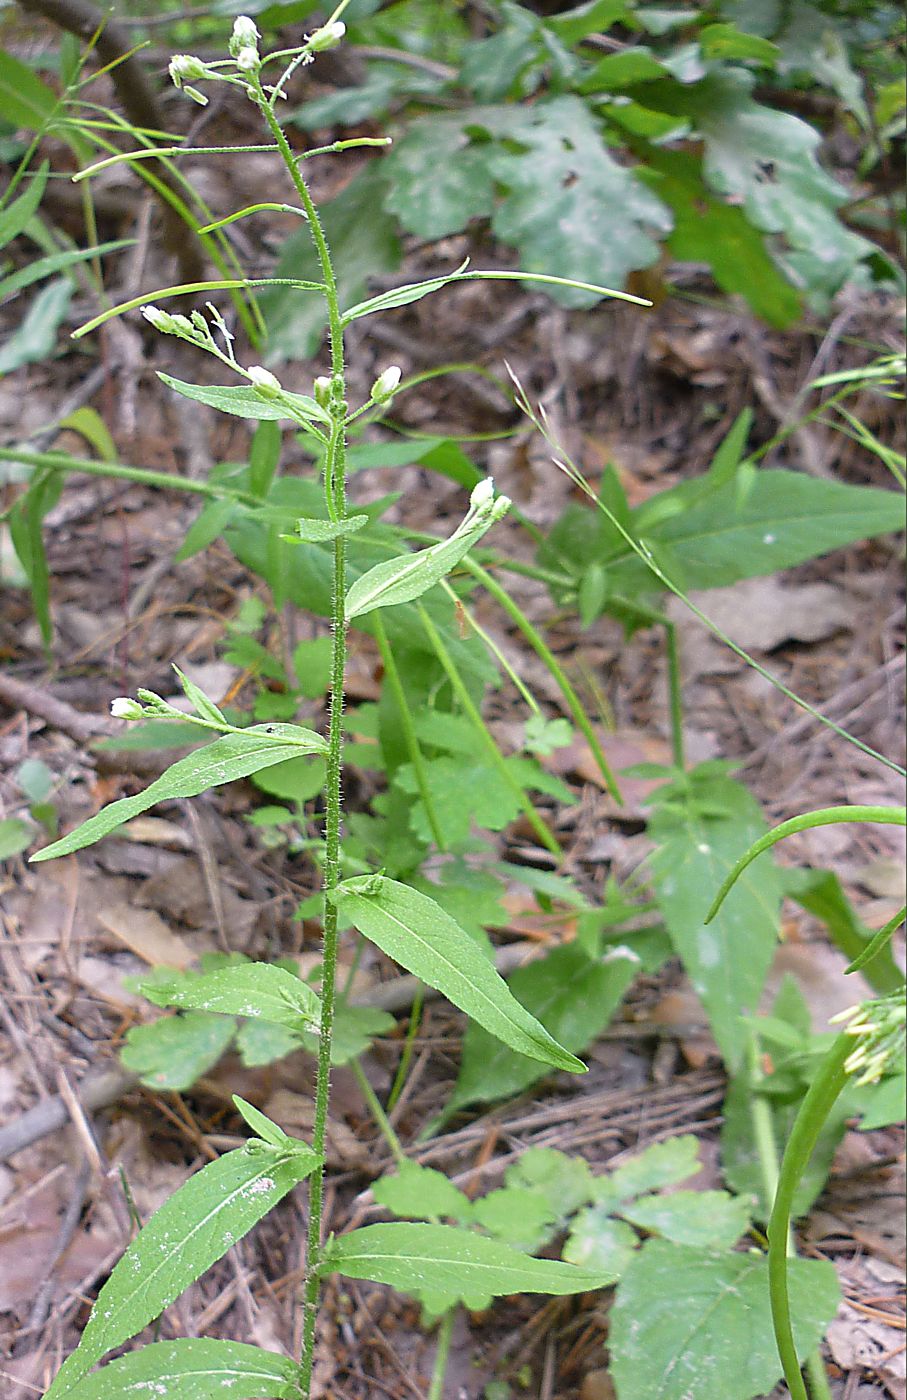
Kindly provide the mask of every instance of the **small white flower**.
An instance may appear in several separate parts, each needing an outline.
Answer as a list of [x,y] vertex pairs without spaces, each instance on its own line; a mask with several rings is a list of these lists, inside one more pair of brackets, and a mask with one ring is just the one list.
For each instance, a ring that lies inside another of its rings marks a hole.
[[240,50],[236,56],[236,60],[237,68],[243,72],[257,72],[261,65],[261,60],[257,49],[252,47],[245,47]]
[[247,371],[248,378],[255,392],[263,399],[274,399],[281,393],[282,389],[280,382],[275,375],[262,366],[250,366]]
[[235,19],[232,33],[229,43],[230,56],[236,58],[241,51],[246,48],[256,48],[260,34],[252,19],[244,15],[240,15]]
[[313,385],[314,397],[317,403],[323,408],[327,408],[330,402],[331,397],[332,381],[330,377],[322,375],[315,378]]
[[346,25],[342,22],[336,21],[320,28],[310,35],[307,41],[310,52],[322,52],[334,47],[341,42],[346,32]]
[[154,328],[163,333],[173,333],[173,317],[162,309],[154,305],[146,305],[141,308],[141,314]]
[[390,399],[396,390],[402,378],[402,369],[396,365],[391,365],[385,369],[375,382],[371,390],[371,399],[379,404]]
[[494,497],[494,486],[492,477],[486,477],[479,482],[473,490],[470,499],[470,505],[473,510],[480,511],[486,508],[492,501]]
[[110,710],[112,717],[127,720],[135,720],[143,717],[143,707],[136,701],[127,697],[120,697],[112,700]]
[[175,54],[171,59],[169,65],[169,72],[172,82],[179,88],[187,81],[198,80],[207,76],[207,70],[205,64],[197,56],[186,54]]

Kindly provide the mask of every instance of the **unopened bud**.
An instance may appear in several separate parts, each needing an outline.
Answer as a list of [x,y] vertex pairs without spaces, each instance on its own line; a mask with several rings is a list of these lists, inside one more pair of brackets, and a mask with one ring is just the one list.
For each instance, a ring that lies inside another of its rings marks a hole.
[[490,504],[494,497],[494,486],[492,477],[486,477],[477,483],[471,494],[470,501],[471,508],[476,511],[481,511]]
[[129,697],[120,697],[113,700],[110,707],[111,715],[115,718],[127,720],[136,720],[142,718],[144,713],[142,705]]
[[401,381],[402,371],[399,366],[391,365],[385,369],[375,382],[371,390],[371,399],[378,403],[385,402],[391,398]]
[[329,376],[319,376],[314,379],[313,387],[314,397],[317,403],[323,408],[328,408],[331,399],[332,381]]
[[282,390],[280,382],[275,375],[262,366],[250,366],[247,371],[249,380],[254,390],[259,397],[266,400],[272,400],[278,397]]
[[508,512],[511,507],[512,503],[511,499],[505,495],[501,495],[495,500],[492,511],[492,521],[499,521]]
[[207,106],[209,100],[207,96],[195,87],[190,85],[184,85],[182,91],[199,106]]
[[163,333],[172,333],[174,328],[173,323],[173,316],[155,305],[146,305],[141,308],[141,314],[155,329]]
[[201,79],[207,76],[207,70],[203,61],[196,56],[185,54],[175,54],[171,59],[169,65],[169,72],[171,79],[176,87],[182,87],[184,82]]
[[339,45],[346,32],[346,25],[342,22],[336,21],[320,28],[310,35],[307,42],[310,52],[322,52]]
[[247,16],[241,15],[235,19],[232,33],[228,45],[230,56],[236,58],[244,48],[257,48],[257,44],[260,34],[252,19]]
[[240,50],[236,56],[236,60],[237,68],[243,72],[257,72],[261,65],[261,60],[257,49],[252,47],[245,47]]

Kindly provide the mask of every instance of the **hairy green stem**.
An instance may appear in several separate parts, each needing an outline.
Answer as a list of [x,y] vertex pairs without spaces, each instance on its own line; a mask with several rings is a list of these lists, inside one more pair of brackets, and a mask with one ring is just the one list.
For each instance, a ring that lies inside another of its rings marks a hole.
[[560,664],[531,622],[506,591],[501,587],[490,573],[468,555],[463,563],[473,575],[488,591],[511,618],[555,680],[576,723],[586,739],[608,789],[617,803],[622,803],[622,797],[616,780],[604,754],[597,736],[573,687]]
[[[328,895],[339,883],[342,791],[344,677],[346,657],[345,587],[346,539],[340,534],[333,542],[332,653],[325,805],[325,828],[322,999],[312,1146],[320,1161],[310,1179],[300,1387],[304,1400],[308,1400],[311,1389],[319,1293],[324,1181],[324,1157],[329,1096],[338,942],[338,914]],[[345,516],[345,422],[346,418],[344,348],[339,298],[330,252],[316,207],[271,105],[257,77],[253,80],[260,108],[305,212],[321,269],[328,320],[332,378],[330,409],[334,427],[331,437],[332,478],[325,481],[326,501],[331,516],[339,520]]]
[[[846,1032],[838,1036],[822,1063],[800,1106],[783,1157],[768,1229],[769,1247],[769,1293],[775,1336],[791,1400],[809,1400],[801,1373],[791,1323],[788,1283],[788,1244],[794,1194],[810,1159],[820,1132],[833,1105],[849,1079],[844,1066],[854,1047],[853,1037]],[[826,1400],[828,1389],[821,1362],[816,1365],[811,1357],[808,1368],[814,1396],[819,1400]]]

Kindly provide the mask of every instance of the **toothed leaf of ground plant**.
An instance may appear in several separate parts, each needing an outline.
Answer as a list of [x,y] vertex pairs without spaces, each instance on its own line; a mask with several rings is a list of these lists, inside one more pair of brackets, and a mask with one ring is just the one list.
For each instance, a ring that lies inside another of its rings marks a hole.
[[235,1022],[227,1017],[200,1012],[190,1012],[183,1015],[162,1018],[149,1025],[134,1027],[128,1031],[121,1055],[123,1065],[138,1075],[143,1083],[155,1089],[185,1090],[219,1060],[229,1044],[235,1029]]
[[[752,1396],[769,1394],[781,1374],[770,1314],[767,1259],[759,1254],[705,1252],[699,1248],[653,1238],[632,1259],[618,1287],[609,1330],[610,1370],[620,1400],[712,1400],[720,1394],[723,1400],[751,1400]],[[826,1261],[791,1259],[788,1266],[794,1334],[799,1356],[804,1357],[816,1347],[838,1306],[840,1291],[834,1267]]]
[[297,421],[301,420],[330,424],[330,415],[310,397],[283,391],[274,399],[261,397],[253,388],[244,385],[232,386],[201,386],[182,381],[158,370],[158,376],[165,385],[184,397],[204,404],[227,414],[256,421],[283,420]]
[[704,138],[703,171],[706,180],[720,195],[740,200],[753,225],[768,232],[783,232],[794,249],[806,250],[814,261],[821,261],[831,273],[827,289],[835,291],[850,267],[874,249],[866,240],[850,231],[836,216],[836,209],[847,201],[847,190],[824,171],[816,157],[822,136],[813,127],[792,114],[778,111],[753,101],[750,92],[756,76],[738,68],[708,75],[701,83],[678,89],[672,109],[690,112]]
[[122,824],[161,801],[191,797],[216,786],[247,777],[297,754],[326,752],[325,739],[312,731],[290,724],[254,725],[239,733],[225,735],[177,762],[140,794],[113,802],[66,836],[35,854],[31,859],[37,862],[72,853],[94,843]]
[[180,1339],[154,1343],[118,1359],[82,1380],[72,1389],[66,1391],[67,1400],[146,1400],[153,1395],[166,1396],[168,1400],[209,1400],[216,1394],[230,1395],[231,1400],[293,1400],[298,1394],[299,1366],[292,1359],[248,1345],[226,1340],[204,1339]]
[[666,245],[677,259],[708,264],[717,283],[726,293],[743,295],[755,314],[774,326],[783,328],[791,324],[801,315],[801,296],[768,253],[765,235],[752,225],[741,208],[724,202],[709,191],[701,179],[701,168],[694,156],[649,146],[645,167],[636,172],[641,180],[672,208],[675,223]]
[[[509,984],[515,997],[548,1026],[559,1042],[574,1052],[582,1052],[608,1024],[629,985],[644,967],[632,953],[604,962],[592,961],[576,946],[565,946],[514,973]],[[464,1040],[460,1072],[453,1093],[444,1110],[444,1119],[467,1104],[492,1101],[519,1093],[545,1075],[536,1062],[496,1039],[480,1024],[469,1024]],[[577,986],[582,985],[583,995],[577,995]]]
[[195,1174],[165,1202],[134,1239],[100,1291],[78,1347],[59,1372],[45,1398],[55,1400],[67,1394],[104,1354],[137,1334],[238,1241],[296,1185],[307,1178],[318,1163],[315,1154],[303,1145],[279,1150],[253,1139],[244,1147],[219,1158]]
[[742,1017],[756,1009],[777,939],[781,898],[780,880],[774,862],[761,857],[744,872],[714,920],[707,927],[704,922],[712,898],[739,855],[769,829],[758,805],[749,792],[733,779],[702,765],[681,780],[658,789],[650,800],[657,804],[649,822],[649,834],[656,846],[649,863],[659,906],[673,944],[708,1015],[711,1028],[728,1068],[735,1073],[742,1063],[748,1033]]
[[174,1006],[258,1019],[298,1031],[319,1025],[320,999],[312,989],[297,976],[278,966],[261,963],[245,963],[194,976],[184,974],[168,983],[157,981],[138,984],[141,993],[158,1006]]
[[620,1207],[619,1212],[624,1220],[651,1235],[661,1236],[674,1242],[709,1249],[730,1249],[750,1226],[753,1199],[743,1196],[734,1197],[723,1190],[706,1191],[679,1191],[667,1196],[655,1195],[644,1196]]
[[376,1200],[399,1218],[432,1221],[453,1220],[462,1226],[473,1221],[473,1203],[443,1173],[407,1160],[395,1175],[383,1178],[373,1186],[373,1194]]
[[431,898],[396,881],[377,875],[347,879],[329,894],[343,920],[348,920],[390,957],[436,989],[498,1039],[531,1058],[560,1069],[583,1073],[586,1067],[555,1040],[538,1020],[521,1006],[475,941]]
[[0,821],[0,861],[7,860],[28,848],[36,834],[36,829],[28,822],[19,818],[6,818]]
[[538,1259],[522,1254],[497,1240],[488,1239],[473,1232],[443,1225],[401,1222],[368,1226],[330,1240],[325,1252],[324,1271],[388,1284],[420,1300],[431,1314],[439,1315],[459,1301],[475,1311],[486,1308],[494,1297],[516,1293],[542,1293],[561,1296],[595,1290],[614,1282],[614,1275],[605,1270],[583,1269],[557,1261]]
[[[488,157],[490,171],[506,192],[491,220],[495,236],[519,250],[521,268],[528,271],[566,274],[579,280],[622,288],[630,271],[649,266],[657,260],[660,251],[654,234],[670,231],[672,219],[669,209],[627,169],[612,158],[595,119],[583,100],[572,95],[541,100],[533,106],[492,109],[494,116],[479,111],[465,116],[501,139]],[[549,296],[567,306],[588,306],[600,299],[592,293],[551,286]]]

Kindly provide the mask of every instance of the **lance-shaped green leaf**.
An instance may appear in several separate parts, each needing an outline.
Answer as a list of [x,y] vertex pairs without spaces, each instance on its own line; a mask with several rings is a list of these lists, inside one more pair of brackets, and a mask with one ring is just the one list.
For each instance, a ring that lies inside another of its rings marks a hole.
[[183,396],[234,416],[260,421],[285,419],[298,422],[302,420],[330,425],[330,415],[313,398],[283,390],[274,398],[264,398],[250,386],[201,386],[181,381],[163,372],[158,372],[158,376],[165,385]]
[[413,303],[455,281],[460,279],[467,268],[469,260],[467,259],[452,273],[395,288],[356,304],[343,314],[341,323],[345,326],[354,320],[378,312]]
[[194,1338],[154,1343],[117,1360],[82,1380],[66,1393],[69,1400],[144,1400],[156,1395],[166,1396],[170,1400],[211,1400],[211,1396],[223,1394],[234,1400],[294,1400],[299,1394],[299,1365],[289,1358],[235,1341]]
[[314,518],[299,518],[296,522],[296,535],[281,535],[281,539],[291,543],[320,543],[356,533],[368,523],[368,516],[364,514],[356,514],[337,521]]
[[310,1149],[295,1145],[282,1151],[254,1141],[243,1148],[224,1155],[194,1175],[162,1205],[129,1246],[101,1290],[76,1351],[66,1361],[47,1393],[46,1400],[67,1396],[103,1355],[137,1334],[240,1239],[294,1187],[313,1171],[319,1158]]
[[197,975],[183,975],[164,983],[153,981],[140,984],[141,993],[158,1006],[172,1006],[259,1019],[300,1031],[318,1026],[320,1014],[320,1000],[312,988],[284,968],[262,963],[244,963]]
[[419,1299],[432,1314],[440,1314],[461,1300],[469,1309],[480,1310],[488,1306],[493,1297],[518,1293],[544,1293],[561,1296],[600,1289],[614,1282],[617,1274],[603,1269],[591,1269],[523,1254],[503,1243],[466,1230],[438,1224],[399,1222],[367,1226],[331,1240],[324,1252],[322,1270],[388,1284]]
[[434,988],[499,1039],[526,1056],[560,1069],[584,1073],[585,1065],[556,1042],[540,1022],[517,1001],[484,952],[434,900],[408,886],[379,875],[352,878],[341,883],[329,896],[341,915],[394,960]]
[[226,735],[180,760],[141,793],[112,803],[66,836],[37,852],[31,859],[41,861],[69,854],[92,844],[121,824],[161,801],[191,797],[209,789],[253,774],[301,753],[325,753],[327,748],[324,739],[313,731],[291,724],[254,725],[245,730]]
[[347,593],[345,611],[348,620],[365,614],[377,608],[413,601],[437,583],[458,564],[468,551],[509,508],[510,502],[506,496],[493,499],[493,481],[485,477],[472,492],[469,512],[461,525],[449,539],[424,550],[379,563],[356,579]]
[[295,1030],[310,1029],[318,1024],[322,1004],[310,986],[283,967],[275,967],[267,963],[240,963],[233,967],[220,967],[215,971],[189,976],[185,973],[171,981],[140,983],[140,992],[158,1007],[181,1007],[201,1011],[215,1011],[224,1016],[248,1016]]
[[0,213],[0,247],[4,247],[23,231],[36,211],[43,195],[48,176],[49,163],[45,160],[39,169],[33,176],[26,190]]

